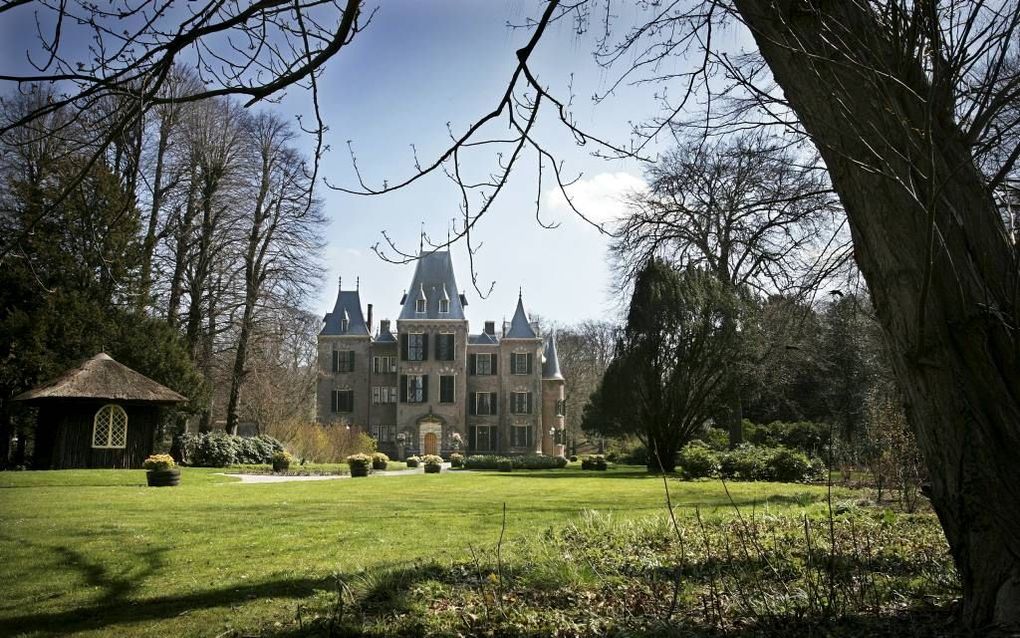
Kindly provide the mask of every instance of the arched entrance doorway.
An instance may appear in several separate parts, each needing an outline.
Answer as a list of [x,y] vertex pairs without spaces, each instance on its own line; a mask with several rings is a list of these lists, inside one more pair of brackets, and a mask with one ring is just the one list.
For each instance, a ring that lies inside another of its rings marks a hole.
[[440,454],[443,426],[443,421],[439,417],[429,414],[418,421],[418,440],[420,453],[425,454]]
[[434,432],[426,432],[423,437],[423,450],[425,455],[434,455],[438,454],[438,438]]

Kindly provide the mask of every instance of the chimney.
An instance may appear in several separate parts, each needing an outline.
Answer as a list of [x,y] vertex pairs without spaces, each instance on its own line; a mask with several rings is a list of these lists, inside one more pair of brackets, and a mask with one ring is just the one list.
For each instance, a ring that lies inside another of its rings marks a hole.
[[484,333],[491,336],[495,336],[495,321],[486,321],[484,324]]
[[387,318],[382,320],[380,320],[379,329],[380,334],[386,334],[390,332],[390,322]]
[[370,335],[372,331],[373,319],[373,304],[369,303],[367,306],[367,327]]

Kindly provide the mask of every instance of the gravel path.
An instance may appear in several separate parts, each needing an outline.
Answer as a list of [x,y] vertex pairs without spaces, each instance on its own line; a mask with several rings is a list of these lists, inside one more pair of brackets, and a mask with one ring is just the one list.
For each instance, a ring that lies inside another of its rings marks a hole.
[[[241,484],[257,484],[330,480],[349,479],[351,475],[315,475],[311,476],[293,475],[217,473],[221,475],[239,478]],[[425,473],[423,467],[400,470],[370,473],[368,477],[400,476]],[[449,469],[449,463],[443,463],[443,470]]]

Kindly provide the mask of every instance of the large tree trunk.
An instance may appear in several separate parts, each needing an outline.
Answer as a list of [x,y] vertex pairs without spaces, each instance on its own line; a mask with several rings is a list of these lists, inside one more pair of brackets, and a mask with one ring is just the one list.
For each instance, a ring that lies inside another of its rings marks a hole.
[[825,159],[850,221],[857,262],[869,284],[881,322],[892,347],[893,363],[931,479],[931,500],[947,536],[964,588],[963,621],[971,629],[1020,625],[1020,464],[1015,460],[1020,444],[1020,380],[1016,310],[1017,267],[1000,218],[949,105],[930,86],[920,66],[861,3],[844,0],[734,0],[787,99]]

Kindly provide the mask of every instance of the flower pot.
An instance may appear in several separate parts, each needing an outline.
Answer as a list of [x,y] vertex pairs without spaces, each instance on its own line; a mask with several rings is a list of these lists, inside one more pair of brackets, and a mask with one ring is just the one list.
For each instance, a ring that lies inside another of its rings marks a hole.
[[176,468],[165,470],[149,470],[146,474],[148,485],[152,487],[171,486],[177,486],[180,481],[180,470]]
[[429,464],[424,465],[424,473],[440,473],[441,469],[441,465]]
[[350,466],[351,477],[367,477],[370,469],[366,466]]

